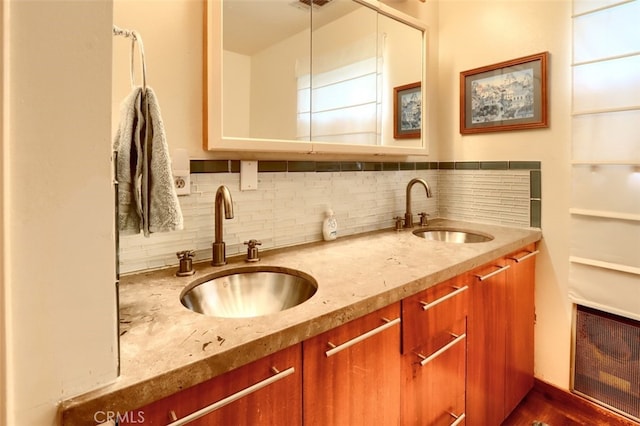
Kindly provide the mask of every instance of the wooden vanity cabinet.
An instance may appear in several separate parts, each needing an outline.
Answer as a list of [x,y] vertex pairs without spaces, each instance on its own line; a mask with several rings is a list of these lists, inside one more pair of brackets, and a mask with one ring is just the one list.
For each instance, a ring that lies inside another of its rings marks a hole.
[[533,381],[534,273],[534,244],[525,249],[499,259],[472,271],[474,279],[470,286],[470,300],[468,322],[467,406],[467,424],[480,426],[491,425],[499,425],[532,387]]
[[185,419],[213,404],[216,409],[192,421],[188,425],[323,425],[463,425],[478,426],[499,425],[533,386],[535,243],[523,249],[429,288],[415,295],[316,336],[296,345],[131,412],[128,418],[138,420],[142,414],[146,425],[166,425],[177,419]]
[[330,426],[357,425],[399,425],[400,418],[400,303],[395,303],[382,309],[328,331],[303,342],[303,424],[307,426],[314,425]]
[[185,420],[200,410],[218,407],[204,416],[186,422],[189,426],[220,425],[298,425],[302,423],[302,370],[301,343],[231,371],[131,412],[127,419],[138,420],[138,423],[119,423],[123,425],[138,424],[143,417],[145,425],[167,425],[177,420]]
[[402,301],[403,324],[402,387],[402,425],[465,425],[466,357],[467,348],[466,341],[467,317],[469,298],[468,276],[463,274],[426,290]]

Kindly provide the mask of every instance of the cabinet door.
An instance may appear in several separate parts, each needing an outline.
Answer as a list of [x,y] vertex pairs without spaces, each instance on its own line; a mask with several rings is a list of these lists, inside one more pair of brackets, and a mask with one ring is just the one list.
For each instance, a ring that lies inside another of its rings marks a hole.
[[506,272],[510,267],[501,259],[474,270],[475,281],[471,284],[470,304],[467,327],[468,348],[467,395],[467,424],[480,426],[499,425],[505,417],[504,399],[505,391],[505,350],[506,346],[505,333],[506,311]]
[[506,305],[506,360],[505,415],[509,414],[532,388],[534,383],[534,357],[535,285],[535,243],[506,257],[510,267],[507,272]]
[[[420,123],[428,123],[429,116],[418,106],[422,103],[420,92],[408,88],[397,93],[409,103],[407,116],[414,117],[416,108],[419,115],[408,131],[394,121],[396,96],[378,97],[383,93],[393,93],[390,80],[376,78],[376,66],[381,47],[378,40],[385,36],[385,68],[393,75],[400,74],[405,82],[421,81],[422,93],[426,93],[427,65],[421,53],[427,51],[426,27],[423,22],[376,1],[334,1],[331,14],[318,13],[318,19],[310,10],[291,13],[290,5],[299,1],[230,1],[210,0],[204,2],[206,17],[206,90],[203,144],[206,149],[237,154],[274,152],[352,154],[428,155],[427,134],[420,131]],[[246,32],[244,27],[258,19],[262,24]],[[237,49],[257,42],[261,49]],[[268,15],[280,16],[288,19],[262,19]],[[243,23],[239,25],[223,25],[225,21]],[[301,4],[311,4],[310,0],[300,0]],[[269,37],[277,33],[287,37]]]
[[[302,423],[301,391],[302,381],[301,354],[301,345],[296,345],[284,350],[155,402],[132,412],[130,418],[137,422],[120,424],[140,424],[143,417],[145,425],[167,425],[177,420],[186,421],[192,416],[196,419],[185,423],[190,425],[248,425],[298,425]],[[193,413],[214,409],[201,417]]]
[[304,425],[336,426],[375,425],[398,425],[400,419],[400,305],[396,303],[348,323],[303,342],[303,358],[304,378],[303,389]]
[[462,326],[461,334],[452,334],[450,342],[432,353],[423,348],[418,348],[403,355],[402,368],[403,379],[402,386],[402,426],[443,425],[464,425],[465,419],[466,342],[465,327],[466,320],[464,318],[453,326],[457,329]]

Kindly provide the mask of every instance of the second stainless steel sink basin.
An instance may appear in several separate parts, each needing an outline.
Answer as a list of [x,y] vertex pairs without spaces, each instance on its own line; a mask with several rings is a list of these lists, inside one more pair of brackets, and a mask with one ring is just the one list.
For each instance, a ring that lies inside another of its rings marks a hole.
[[205,276],[195,281],[186,287],[181,294],[180,299],[183,305],[192,311],[211,316],[230,318],[247,318],[265,315],[282,311],[300,304],[312,297],[317,292],[317,282],[310,276],[300,271],[287,268],[264,266],[256,267],[242,267],[223,271]]
[[493,236],[475,231],[471,231],[462,229],[448,228],[429,227],[425,228],[421,228],[413,231],[414,235],[430,240],[454,243],[476,243],[485,242],[493,240]]

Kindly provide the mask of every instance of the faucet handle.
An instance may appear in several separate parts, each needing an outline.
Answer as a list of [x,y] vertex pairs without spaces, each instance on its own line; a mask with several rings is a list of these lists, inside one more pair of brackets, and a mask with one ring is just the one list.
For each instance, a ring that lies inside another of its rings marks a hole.
[[180,260],[187,259],[191,258],[195,256],[195,251],[193,250],[184,250],[176,253],[178,259]]
[[195,250],[184,250],[176,253],[179,260],[179,267],[176,275],[181,277],[194,275],[195,271],[193,268],[192,259],[195,255]]
[[430,216],[425,212],[421,212],[420,214],[419,212],[420,220],[420,226],[426,226],[428,225],[428,221],[427,217]]
[[248,240],[250,241],[245,241],[244,244],[248,246],[247,249],[247,256],[245,260],[248,262],[256,262],[260,260],[258,256],[258,250],[257,246],[261,245],[262,243],[263,242],[253,239]]
[[400,216],[396,216],[395,218],[394,216],[395,222],[395,229],[396,231],[400,231],[403,229],[404,225],[404,218]]

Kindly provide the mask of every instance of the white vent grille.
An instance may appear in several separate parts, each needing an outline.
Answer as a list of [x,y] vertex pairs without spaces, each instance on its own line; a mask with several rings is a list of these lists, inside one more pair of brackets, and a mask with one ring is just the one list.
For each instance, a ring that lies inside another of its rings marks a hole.
[[576,327],[573,388],[576,392],[632,418],[640,420],[640,322],[606,313],[578,305]]

